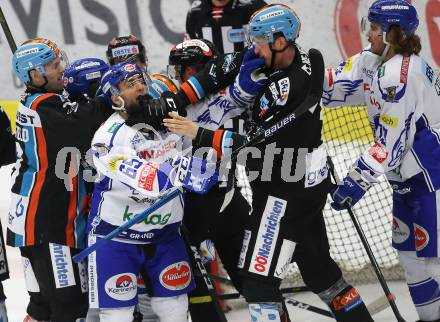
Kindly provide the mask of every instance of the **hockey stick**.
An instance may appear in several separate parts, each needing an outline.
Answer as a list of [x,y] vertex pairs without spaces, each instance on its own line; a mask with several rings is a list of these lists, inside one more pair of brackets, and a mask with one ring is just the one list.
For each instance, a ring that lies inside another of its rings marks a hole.
[[[399,322],[405,322],[405,319],[401,315],[399,311],[395,302],[395,296],[391,292],[382,273],[374,255],[368,242],[364,232],[357,218],[353,212],[350,203],[346,202],[345,205],[351,219],[354,225],[360,239],[369,258],[374,270],[377,277],[380,283],[385,294],[387,300],[392,309],[395,316]],[[329,155],[328,157],[329,170],[336,184],[340,184],[340,180],[337,175],[335,167]]]
[[181,193],[181,191],[179,188],[175,188],[162,197],[161,199],[152,204],[149,208],[135,216],[120,226],[101,238],[96,239],[96,242],[92,245],[87,247],[77,254],[72,257],[76,263],[80,262],[90,254],[98,249],[102,246],[109,240],[113,238],[122,232],[128,229],[139,222],[143,220],[147,217],[152,213],[161,207],[165,204],[173,199]]
[[[389,306],[387,298],[384,296],[382,296],[367,305],[367,310],[369,311],[370,315],[374,315],[384,310]],[[310,289],[306,286],[296,286],[292,287],[281,288],[280,290],[282,294],[297,293],[301,292],[310,291]],[[227,285],[233,286],[232,282],[230,279],[211,274],[208,274],[211,279],[219,281]],[[240,293],[231,293],[227,295],[228,299],[238,298]],[[226,298],[221,298],[224,299]]]
[[0,23],[1,25],[7,40],[10,48],[13,54],[16,51],[17,47],[11,32],[5,17],[1,8],[0,6]]
[[205,303],[212,303],[219,318],[223,322],[227,322],[226,317],[221,307],[219,297],[216,292],[212,282],[202,261],[199,251],[196,246],[192,245],[190,241],[188,232],[184,226],[182,226],[181,233],[191,251],[197,268],[203,279],[208,291],[208,295],[204,296],[200,296],[190,297],[188,301],[192,304]]

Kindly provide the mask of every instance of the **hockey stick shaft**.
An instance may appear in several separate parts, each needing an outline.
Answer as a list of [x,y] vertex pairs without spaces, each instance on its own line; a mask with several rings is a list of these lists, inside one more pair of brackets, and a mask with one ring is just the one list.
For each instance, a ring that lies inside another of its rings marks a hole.
[[[395,296],[391,292],[388,286],[370,246],[363,230],[357,218],[353,212],[350,205],[346,203],[346,208],[353,223],[360,239],[372,265],[375,273],[379,281],[387,299],[389,304],[391,307],[395,316],[399,322],[405,322],[399,311],[395,302]],[[335,167],[329,155],[328,158],[329,169],[331,174],[336,184],[340,183],[339,177],[337,175]]]
[[16,51],[17,47],[11,32],[1,7],[0,8],[0,22],[10,48],[13,54]]
[[152,213],[161,207],[165,204],[173,199],[181,193],[181,189],[176,188],[164,196],[159,200],[154,203],[149,208],[142,212],[138,214],[120,226],[101,238],[98,238],[94,244],[84,249],[79,253],[73,256],[73,260],[77,263],[81,261],[94,251],[98,249],[102,246],[109,240],[120,234],[121,232],[125,231],[134,225],[143,220],[147,217]]
[[207,271],[202,261],[197,247],[191,244],[189,234],[185,227],[183,225],[181,231],[183,237],[188,245],[192,253],[196,268],[201,275],[207,289],[208,295],[204,296],[190,297],[189,301],[191,304],[206,303],[212,303],[215,311],[220,321],[227,322],[226,317],[221,307],[220,302],[219,296],[217,294],[213,284]]

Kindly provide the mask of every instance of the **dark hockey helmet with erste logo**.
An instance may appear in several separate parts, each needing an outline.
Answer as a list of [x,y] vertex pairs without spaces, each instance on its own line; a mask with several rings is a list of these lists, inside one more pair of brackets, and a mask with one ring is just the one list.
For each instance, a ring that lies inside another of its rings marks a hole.
[[110,65],[113,65],[122,62],[136,62],[136,59],[138,59],[140,63],[144,65],[146,71],[147,67],[148,60],[146,56],[146,52],[145,47],[140,40],[140,39],[132,35],[123,36],[112,39],[109,44],[106,53],[107,58]]

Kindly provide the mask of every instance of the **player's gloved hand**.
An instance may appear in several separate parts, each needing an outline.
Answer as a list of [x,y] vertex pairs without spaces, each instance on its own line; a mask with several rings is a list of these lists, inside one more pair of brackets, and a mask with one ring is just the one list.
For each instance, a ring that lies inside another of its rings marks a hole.
[[216,253],[214,245],[212,241],[208,239],[201,242],[199,247],[202,263],[205,264],[214,260],[216,256]]
[[361,171],[357,168],[353,168],[346,177],[345,177],[340,185],[336,185],[332,188],[330,193],[333,200],[335,201],[330,204],[332,208],[338,211],[345,209],[349,206],[354,206],[363,196],[368,190],[371,186],[371,184],[362,178]]
[[183,186],[185,188],[199,194],[204,194],[208,192],[210,188],[218,182],[218,172],[203,159],[195,157],[178,156],[173,160],[172,165],[174,170],[172,174],[170,172],[170,177],[174,186],[179,187]]
[[161,130],[165,129],[163,125],[163,119],[168,117],[168,112],[178,112],[179,115],[186,116],[185,103],[179,95],[167,91],[162,93],[161,97],[157,99],[153,99],[150,95],[143,95],[138,97],[139,106],[135,111],[131,111],[125,123],[130,126],[141,123],[145,123],[151,126],[157,130]]
[[245,53],[238,77],[237,77],[240,88],[247,93],[252,95],[256,95],[259,91],[266,83],[268,78],[265,74],[261,72],[261,69],[264,65],[264,59],[256,55],[252,46]]

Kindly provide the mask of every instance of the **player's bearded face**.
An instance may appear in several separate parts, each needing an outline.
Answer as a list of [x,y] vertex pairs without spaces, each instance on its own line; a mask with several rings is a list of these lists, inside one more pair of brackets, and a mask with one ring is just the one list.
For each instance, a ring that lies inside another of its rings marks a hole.
[[139,107],[138,97],[147,93],[147,86],[142,75],[134,75],[128,79],[123,81],[119,84],[120,94],[123,98],[125,102],[125,107],[129,114],[132,112],[136,111]]
[[367,35],[369,43],[370,41],[371,47],[371,51],[377,55],[381,55],[383,52],[385,48],[385,44],[383,41],[383,33],[382,29],[379,24],[371,23]]

